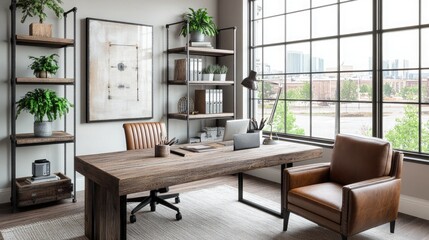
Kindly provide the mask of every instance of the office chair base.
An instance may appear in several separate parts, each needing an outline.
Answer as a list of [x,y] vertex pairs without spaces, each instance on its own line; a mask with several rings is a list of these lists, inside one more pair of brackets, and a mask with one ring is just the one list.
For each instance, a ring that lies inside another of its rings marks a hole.
[[135,215],[131,215],[130,218],[130,223],[135,223],[136,221],[136,216]]
[[135,213],[137,212],[147,205],[150,205],[150,209],[152,212],[156,210],[156,205],[159,204],[163,205],[177,212],[176,216],[176,220],[181,220],[182,216],[179,210],[179,208],[170,203],[166,201],[166,199],[175,198],[175,204],[180,203],[180,199],[178,194],[170,194],[158,196],[156,190],[153,190],[150,192],[150,196],[144,197],[131,198],[127,199],[127,202],[140,202],[131,212],[130,219],[129,217],[130,223],[134,223],[136,222],[136,218]]

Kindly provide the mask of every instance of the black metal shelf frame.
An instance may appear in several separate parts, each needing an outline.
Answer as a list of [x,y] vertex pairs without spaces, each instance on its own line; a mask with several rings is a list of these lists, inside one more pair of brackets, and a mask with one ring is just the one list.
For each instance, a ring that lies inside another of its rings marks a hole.
[[[194,86],[198,84],[193,84],[188,81],[190,74],[190,57],[191,53],[189,47],[190,38],[189,27],[189,22],[185,20],[183,21],[167,24],[166,25],[167,34],[166,35],[167,40],[166,55],[166,73],[167,95],[167,109],[166,107],[167,115],[167,135],[169,132],[169,124],[170,118],[168,117],[169,113],[169,96],[170,86],[177,85],[180,84],[171,83],[169,75],[169,66],[170,54],[185,54],[187,59],[186,64],[186,83],[184,84],[186,87],[186,96],[188,100],[190,97],[190,86]],[[184,48],[186,53],[169,53],[170,46],[169,37],[169,30],[171,26],[179,25],[180,24],[187,24],[187,30],[186,43]],[[226,28],[218,29],[219,32],[228,31],[232,31],[232,38],[233,54],[231,55],[227,54],[222,56],[211,56],[216,58],[216,63],[219,57],[223,57],[232,56],[233,58],[233,85],[233,106],[234,120],[237,114],[236,107],[236,95],[237,97],[236,88],[236,73],[237,60],[236,53],[236,32],[237,28],[235,26]],[[189,118],[189,110],[186,119],[187,129],[187,142],[190,143],[190,121],[193,120]],[[187,110],[191,109],[189,107],[190,101],[187,101]],[[219,84],[215,87],[226,86],[223,84]],[[216,44],[220,41],[218,37],[216,37]],[[213,84],[202,84],[208,86],[213,86]],[[205,56],[204,54],[196,54],[198,55]]]
[[[16,148],[18,147],[16,143],[13,139],[16,139],[16,110],[15,106],[16,102],[16,48],[17,44],[16,35],[16,0],[11,0],[10,9],[11,13],[11,77],[10,81],[11,87],[10,101],[11,117],[10,122],[11,120],[11,200],[13,213],[17,211],[17,198],[16,175]],[[64,77],[67,77],[67,47],[73,47],[73,69],[72,71],[73,79],[76,79],[76,18],[77,8],[75,7],[63,13],[64,21],[64,38],[67,38],[67,18],[72,12],[73,16],[73,44],[68,44],[61,47],[64,49]],[[73,141],[59,141],[58,144],[63,144],[64,152],[64,174],[67,175],[67,143],[73,143],[73,161],[76,154],[76,109],[73,109],[73,134],[74,138]],[[73,105],[76,106],[76,93],[75,80],[73,84],[55,84],[58,85],[63,85],[64,97],[67,98],[67,86],[73,86]],[[73,197],[72,201],[76,203],[76,171],[73,171]],[[42,43],[38,45],[39,44],[19,44],[21,45],[45,47],[54,48],[58,48],[58,46],[51,46]],[[67,117],[64,117],[64,131],[67,131]],[[44,144],[34,144],[39,146]],[[38,85],[36,82],[34,85]]]

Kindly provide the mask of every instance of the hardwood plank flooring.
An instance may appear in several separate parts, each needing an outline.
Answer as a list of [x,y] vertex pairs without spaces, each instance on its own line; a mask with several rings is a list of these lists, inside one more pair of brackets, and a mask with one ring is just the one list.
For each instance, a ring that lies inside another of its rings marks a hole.
[[[30,207],[23,209],[16,213],[11,213],[11,209],[10,204],[0,204],[0,229],[12,227],[30,223],[69,215],[84,211],[84,192],[77,192],[77,203],[72,203],[70,199],[60,201],[56,203],[46,204],[41,207]],[[423,240],[424,239],[429,240],[429,221],[400,213],[397,221],[395,234],[405,237],[407,239]],[[245,192],[253,193],[280,203],[280,188],[278,184],[250,176],[244,175],[244,186]],[[224,176],[215,178],[188,183],[170,187],[170,192],[173,193],[177,192],[182,193],[200,189],[208,188],[223,185],[228,185],[233,187],[237,187],[237,176]],[[387,233],[389,227],[386,223],[384,227]],[[147,193],[142,193],[141,196]]]

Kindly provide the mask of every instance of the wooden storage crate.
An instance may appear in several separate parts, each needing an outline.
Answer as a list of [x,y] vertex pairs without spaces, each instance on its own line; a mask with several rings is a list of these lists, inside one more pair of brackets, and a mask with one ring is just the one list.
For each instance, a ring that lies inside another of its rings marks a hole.
[[72,197],[73,185],[70,178],[61,173],[54,173],[61,178],[59,180],[37,183],[29,183],[25,180],[32,177],[25,177],[16,179],[17,192],[17,206],[20,207],[27,206],[70,198]]

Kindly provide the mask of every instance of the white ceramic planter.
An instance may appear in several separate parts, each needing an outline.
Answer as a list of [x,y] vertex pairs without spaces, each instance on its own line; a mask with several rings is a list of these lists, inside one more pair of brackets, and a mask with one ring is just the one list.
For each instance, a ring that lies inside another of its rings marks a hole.
[[214,81],[225,81],[226,79],[226,74],[214,74]]
[[214,74],[202,74],[202,80],[205,81],[213,81],[214,77]]

